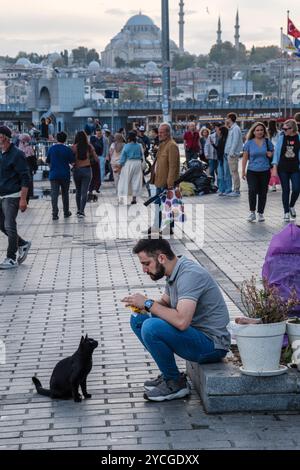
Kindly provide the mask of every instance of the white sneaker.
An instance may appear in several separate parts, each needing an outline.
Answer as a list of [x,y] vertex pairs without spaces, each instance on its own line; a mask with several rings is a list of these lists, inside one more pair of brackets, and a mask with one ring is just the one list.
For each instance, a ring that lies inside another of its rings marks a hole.
[[7,270],[15,268],[19,267],[18,266],[18,262],[11,259],[7,258],[0,264],[0,270]]
[[22,264],[26,259],[29,251],[31,247],[31,242],[27,242],[24,246],[19,247],[18,250],[19,255],[18,260],[17,259],[18,264]]
[[290,216],[294,219],[296,219],[297,216],[295,208],[290,208]]
[[258,222],[265,222],[265,220],[264,215],[259,213],[258,216]]
[[277,189],[276,185],[273,185],[272,188],[272,192],[276,192],[277,190]]
[[247,222],[251,222],[251,223],[256,221],[256,216],[255,212],[251,212],[247,220],[249,221]]
[[290,213],[285,213],[284,216],[284,221],[286,222],[290,222]]

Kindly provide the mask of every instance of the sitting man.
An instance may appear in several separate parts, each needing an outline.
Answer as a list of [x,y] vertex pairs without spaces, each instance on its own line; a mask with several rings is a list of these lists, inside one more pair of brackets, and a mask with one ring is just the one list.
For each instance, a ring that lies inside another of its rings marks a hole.
[[166,276],[167,283],[165,293],[160,301],[151,300],[140,294],[131,295],[122,300],[127,305],[149,313],[147,314],[133,314],[131,318],[131,327],[138,338],[152,356],[161,372],[160,376],[154,380],[145,382],[145,399],[158,402],[180,398],[189,395],[190,391],[185,375],[180,373],[175,362],[174,354],[193,362],[203,363],[218,362],[227,355],[231,341],[230,334],[227,329],[229,322],[229,314],[220,290],[218,286],[207,271],[197,263],[184,257],[179,258],[175,256],[167,240],[140,240],[132,251],[137,254],[143,267],[143,271],[150,276],[153,281],[157,281]]

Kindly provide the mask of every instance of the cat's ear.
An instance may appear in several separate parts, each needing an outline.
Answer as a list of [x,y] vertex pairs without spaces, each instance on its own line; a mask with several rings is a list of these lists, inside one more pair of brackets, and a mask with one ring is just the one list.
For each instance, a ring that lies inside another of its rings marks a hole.
[[84,337],[82,335],[80,343],[81,345],[84,341]]
[[86,334],[85,340],[88,340],[88,334]]

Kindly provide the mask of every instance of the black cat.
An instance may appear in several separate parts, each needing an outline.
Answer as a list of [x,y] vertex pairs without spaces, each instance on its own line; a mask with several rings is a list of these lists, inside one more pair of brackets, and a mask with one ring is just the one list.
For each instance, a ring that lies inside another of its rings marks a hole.
[[78,350],[73,355],[58,362],[53,371],[50,381],[50,390],[44,389],[39,381],[36,377],[32,377],[32,381],[36,387],[37,393],[56,399],[58,398],[63,399],[73,398],[75,402],[81,402],[81,396],[78,390],[80,385],[84,398],[91,398],[91,395],[87,393],[87,377],[92,368],[92,356],[94,349],[98,347],[98,342],[86,335],[85,339],[82,335]]

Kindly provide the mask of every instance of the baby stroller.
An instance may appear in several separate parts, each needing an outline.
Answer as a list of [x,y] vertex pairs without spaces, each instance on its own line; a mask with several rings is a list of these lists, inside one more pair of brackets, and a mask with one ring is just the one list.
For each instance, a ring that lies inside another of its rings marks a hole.
[[182,174],[180,178],[177,183],[178,185],[182,182],[188,182],[194,184],[195,188],[195,192],[198,194],[205,194],[216,193],[218,190],[217,186],[214,185],[213,178],[207,175],[205,171],[207,168],[207,164],[197,159],[193,159],[188,162],[188,170]]

